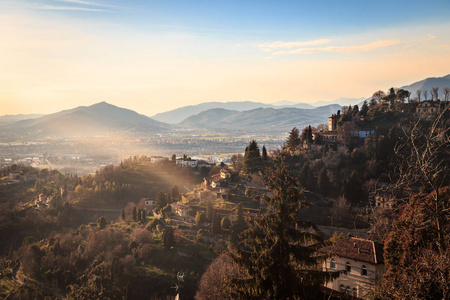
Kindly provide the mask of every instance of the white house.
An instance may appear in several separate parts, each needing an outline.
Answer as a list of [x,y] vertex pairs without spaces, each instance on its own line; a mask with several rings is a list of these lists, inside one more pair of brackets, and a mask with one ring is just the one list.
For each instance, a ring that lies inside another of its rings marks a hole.
[[178,166],[185,167],[197,167],[198,161],[190,158],[178,158],[176,161],[176,165]]
[[187,205],[183,204],[179,202],[176,202],[171,204],[172,208],[172,212],[185,220],[189,218],[190,218],[190,214],[192,210],[192,208]]
[[377,279],[381,277],[384,272],[383,245],[369,240],[357,238],[348,238],[337,242],[330,246],[321,249],[321,252],[332,255],[323,263],[323,269],[327,271],[345,271],[336,279],[327,283],[326,287],[330,289],[363,299],[368,299]]
[[147,198],[145,198],[145,206],[147,214],[148,215],[152,214],[152,212],[155,208],[157,203],[156,204],[156,200]]
[[164,157],[162,156],[153,156],[150,159],[152,164],[153,163],[158,163],[164,161]]

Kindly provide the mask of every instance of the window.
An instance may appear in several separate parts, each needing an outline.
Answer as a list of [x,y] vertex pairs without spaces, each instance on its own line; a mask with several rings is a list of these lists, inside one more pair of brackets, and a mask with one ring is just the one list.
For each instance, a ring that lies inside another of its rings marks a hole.
[[332,269],[336,269],[336,263],[335,259],[331,259],[330,264],[330,268]]
[[365,265],[363,265],[361,269],[361,275],[366,276],[367,276],[367,269]]
[[357,297],[357,290],[358,289],[354,288],[352,290],[352,295],[353,297]]
[[345,293],[346,291],[346,289],[344,285],[342,283],[340,287],[342,293]]
[[346,264],[346,270],[347,272],[351,272],[351,265],[348,261]]
[[347,285],[346,294],[351,295],[351,288],[352,287],[348,286]]

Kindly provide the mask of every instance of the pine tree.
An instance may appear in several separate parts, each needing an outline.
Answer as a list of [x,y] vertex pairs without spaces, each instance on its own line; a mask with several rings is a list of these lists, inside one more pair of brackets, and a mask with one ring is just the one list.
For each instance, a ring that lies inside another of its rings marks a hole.
[[286,144],[286,146],[292,149],[297,149],[301,142],[300,138],[299,131],[295,126],[290,132]]
[[121,219],[124,220],[126,219],[125,211],[126,210],[122,209],[121,214]]
[[174,231],[172,227],[169,227],[165,229],[163,233],[163,238],[164,248],[168,250],[172,247],[174,240]]
[[315,254],[322,245],[320,236],[310,230],[317,229],[311,222],[298,219],[298,212],[306,202],[302,198],[302,193],[296,180],[288,171],[284,165],[279,165],[269,177],[267,184],[274,194],[274,198],[268,199],[270,213],[252,219],[247,230],[243,234],[245,238],[240,244],[231,243],[231,250],[228,254],[232,261],[239,269],[242,276],[238,278],[231,278],[229,284],[229,291],[232,298],[247,299],[289,299],[298,298],[303,299],[308,298],[312,299],[320,293],[320,287],[328,280],[337,276],[338,274],[320,271],[316,269],[323,258]]
[[261,168],[262,163],[261,162],[261,158],[259,148],[255,140],[252,140],[246,149],[244,157],[244,161],[242,171],[242,173],[247,174],[257,173]]

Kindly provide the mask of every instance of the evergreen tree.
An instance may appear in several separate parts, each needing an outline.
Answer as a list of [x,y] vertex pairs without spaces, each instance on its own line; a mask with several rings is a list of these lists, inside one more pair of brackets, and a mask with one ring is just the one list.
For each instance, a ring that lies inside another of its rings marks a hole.
[[314,299],[320,294],[320,287],[328,280],[338,275],[334,273],[319,271],[318,268],[323,258],[315,252],[322,247],[322,241],[319,235],[315,233],[310,229],[318,230],[311,222],[298,219],[298,212],[305,203],[297,181],[288,171],[284,165],[279,165],[269,177],[267,184],[270,190],[274,193],[274,197],[268,200],[270,213],[252,219],[247,230],[243,232],[245,239],[238,244],[231,242],[231,250],[228,254],[234,264],[240,269],[242,277],[236,278],[231,278],[229,284],[229,291],[232,298],[247,299],[289,299],[298,298],[303,299],[307,298]]
[[171,202],[174,201],[178,201],[180,197],[179,190],[177,185],[175,185],[172,187],[171,194]]
[[156,210],[160,210],[164,208],[168,203],[166,194],[162,191],[161,191],[157,194],[156,205]]
[[137,212],[136,207],[133,207],[132,217],[134,221],[137,221]]
[[318,180],[317,185],[318,183],[318,192],[323,195],[326,196],[327,196],[331,186],[331,183],[326,170],[324,166],[321,171],[319,173]]
[[168,250],[172,247],[174,240],[174,231],[172,227],[169,227],[165,229],[163,233],[163,238],[164,248]]
[[312,142],[312,129],[310,125],[309,126],[304,128],[301,135],[301,143],[305,142],[305,141],[309,144],[313,143]]
[[267,151],[265,147],[265,145],[263,145],[262,152],[262,158],[265,162],[268,158]]
[[261,168],[261,158],[259,148],[255,140],[252,140],[246,149],[244,157],[244,161],[242,171],[242,173],[247,174],[257,173]]
[[363,202],[366,200],[367,196],[362,186],[362,181],[361,183],[360,177],[356,171],[352,171],[352,172],[348,178],[347,176],[344,180],[343,186],[342,195],[354,205],[355,205],[359,202]]
[[219,214],[215,212],[213,213],[212,226],[212,233],[215,234],[220,234],[221,232],[221,219],[220,214]]
[[308,162],[305,162],[299,173],[298,178],[299,184],[304,188],[306,188],[309,174],[309,166]]
[[236,211],[236,220],[235,220],[230,228],[230,236],[231,240],[238,240],[239,234],[243,232],[247,227],[247,225],[244,218],[244,215],[241,202],[239,203],[234,210]]
[[300,138],[299,131],[296,127],[294,127],[289,134],[288,140],[287,141],[286,146],[292,149],[297,149],[301,142]]
[[122,209],[121,214],[121,219],[124,220],[126,219],[125,211],[126,210]]
[[366,116],[369,109],[366,99],[363,103],[363,104],[360,111],[360,115]]

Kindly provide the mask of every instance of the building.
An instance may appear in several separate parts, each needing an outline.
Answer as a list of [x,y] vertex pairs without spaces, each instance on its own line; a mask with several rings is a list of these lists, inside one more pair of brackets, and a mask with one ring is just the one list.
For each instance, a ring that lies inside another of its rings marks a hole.
[[152,164],[153,163],[160,163],[164,161],[166,159],[162,156],[153,156],[150,159]]
[[431,116],[439,114],[441,111],[441,101],[436,101],[428,100],[430,101],[425,101],[418,103],[416,110],[416,115],[419,116]]
[[337,130],[337,123],[341,117],[339,109],[337,113],[338,114],[333,114],[332,116],[328,118],[328,129],[329,131],[333,131]]
[[192,208],[189,206],[185,204],[178,202],[176,202],[171,204],[172,210],[172,212],[176,215],[180,217],[184,220],[187,220],[192,217],[191,216]]
[[190,158],[178,158],[176,161],[176,165],[182,167],[197,167],[198,163],[198,161]]
[[147,213],[147,215],[153,214],[153,211],[156,207],[157,201],[153,199],[145,198],[144,201],[145,208]]
[[323,269],[327,271],[345,271],[337,278],[327,283],[325,287],[335,291],[347,294],[353,297],[368,299],[377,279],[381,278],[384,271],[383,245],[369,240],[357,238],[349,238],[339,241],[330,246],[321,249],[322,253],[332,256],[326,260],[323,265]]

